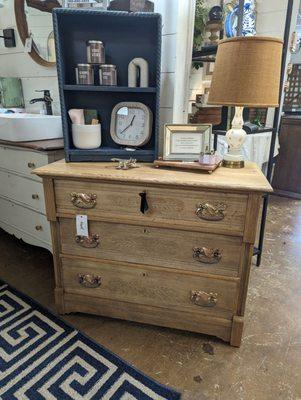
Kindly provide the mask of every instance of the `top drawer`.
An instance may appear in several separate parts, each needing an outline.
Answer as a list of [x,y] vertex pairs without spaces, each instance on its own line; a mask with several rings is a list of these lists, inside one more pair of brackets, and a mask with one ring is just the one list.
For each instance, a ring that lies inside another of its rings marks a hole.
[[41,179],[37,175],[33,175],[32,172],[35,168],[43,166],[48,164],[48,155],[41,152],[36,152],[32,151],[24,150],[2,146],[0,146],[0,168],[18,173],[26,176],[32,178],[30,179],[41,181]]
[[[243,234],[248,195],[232,194],[206,191],[180,190],[174,189],[99,183],[59,180],[55,180],[55,187],[57,211],[60,216],[67,214],[85,214],[94,219],[101,218],[118,221],[131,222],[167,226],[186,227],[193,230],[198,230],[215,233],[217,231],[224,234],[239,235]],[[141,210],[142,203],[145,197],[148,208],[144,206],[144,214]]]

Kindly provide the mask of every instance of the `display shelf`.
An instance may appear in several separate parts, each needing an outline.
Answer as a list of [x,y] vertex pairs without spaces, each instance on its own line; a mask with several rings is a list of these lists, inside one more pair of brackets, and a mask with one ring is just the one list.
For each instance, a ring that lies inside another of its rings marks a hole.
[[217,52],[217,45],[213,46],[208,46],[202,47],[202,49],[201,50],[197,50],[193,52],[192,61],[195,62],[215,62],[215,56]]
[[103,148],[101,147],[98,149],[89,150],[85,150],[83,155],[82,150],[76,149],[70,149],[69,152],[70,162],[85,161],[89,162],[98,161],[99,155],[104,159],[101,161],[110,161],[114,158],[127,158],[125,159],[132,158],[139,159],[143,158],[143,161],[147,161],[152,162],[155,156],[155,151],[150,149],[148,150],[142,149],[138,149],[134,151],[130,151],[123,149],[112,148],[108,147]]
[[[161,66],[161,46],[162,26],[161,15],[154,13],[134,13],[80,9],[70,9],[58,8],[53,11],[54,28],[56,43],[57,65],[62,113],[62,119],[66,161],[107,161],[113,158],[126,158],[133,157],[140,161],[152,161],[157,158],[158,150]],[[111,116],[113,109],[119,102],[140,102],[149,107],[153,115],[153,126],[150,140],[140,149],[134,152],[127,151],[113,141],[110,134]],[[87,56],[86,44],[87,40],[100,40],[104,43],[107,63],[116,65],[118,86],[75,85],[75,68],[78,63],[85,63]],[[73,144],[72,137],[72,125],[68,115],[68,110],[72,108],[87,109],[96,109],[101,122],[102,138],[101,148],[90,150],[76,149]],[[149,64],[149,88],[136,88],[128,87],[128,65],[136,57],[144,58]]]
[[157,89],[154,87],[150,87],[142,88],[138,87],[114,86],[107,86],[85,85],[65,85],[64,84],[63,89],[67,91],[77,91],[98,92],[120,92],[141,93],[156,93]]

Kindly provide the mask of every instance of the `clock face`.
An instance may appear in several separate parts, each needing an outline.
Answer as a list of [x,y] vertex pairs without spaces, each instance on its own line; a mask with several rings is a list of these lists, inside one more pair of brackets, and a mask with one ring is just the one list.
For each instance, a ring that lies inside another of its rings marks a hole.
[[112,138],[117,144],[137,147],[146,144],[150,139],[152,131],[152,114],[150,109],[142,103],[131,102],[126,102],[122,103],[119,103],[114,109],[112,113],[111,124],[111,134]]

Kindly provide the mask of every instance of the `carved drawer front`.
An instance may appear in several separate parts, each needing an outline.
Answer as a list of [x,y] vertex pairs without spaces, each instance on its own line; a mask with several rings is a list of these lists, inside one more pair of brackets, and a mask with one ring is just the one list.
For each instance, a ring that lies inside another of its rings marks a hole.
[[238,276],[238,272],[242,250],[242,239],[238,237],[225,236],[179,230],[157,228],[101,222],[89,220],[89,238],[79,238],[76,234],[75,219],[60,219],[62,247],[63,254],[76,255],[109,260],[122,261],[133,263],[159,266],[163,267],[180,269],[212,274],[232,276]]
[[202,313],[218,317],[229,319],[235,314],[237,305],[238,285],[236,281],[217,279],[202,277],[197,274],[188,274],[180,272],[170,272],[165,269],[128,265],[121,263],[98,262],[68,258],[63,258],[63,276],[64,292],[102,298],[123,302],[135,303],[145,305],[198,313]]
[[235,235],[243,235],[247,201],[247,195],[232,194],[204,191],[182,190],[162,188],[137,186],[73,181],[56,180],[55,184],[57,208],[59,215],[83,213],[95,218],[99,217],[117,221],[136,221],[141,224],[148,222],[153,225],[157,224],[164,227],[170,225],[181,227],[188,227],[194,230]]

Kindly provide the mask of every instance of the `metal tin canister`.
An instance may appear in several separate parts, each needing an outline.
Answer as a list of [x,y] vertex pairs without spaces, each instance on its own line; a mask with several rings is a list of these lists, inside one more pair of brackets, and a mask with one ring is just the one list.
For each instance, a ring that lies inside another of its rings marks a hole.
[[89,64],[77,64],[77,67],[75,68],[76,74],[76,83],[82,85],[94,85],[94,73],[93,66]]
[[88,63],[95,64],[104,64],[105,62],[105,49],[102,41],[93,40],[89,40],[87,43],[87,59]]
[[107,86],[116,86],[117,84],[117,69],[115,65],[108,64],[104,64],[100,66],[99,71],[99,75],[100,85]]

